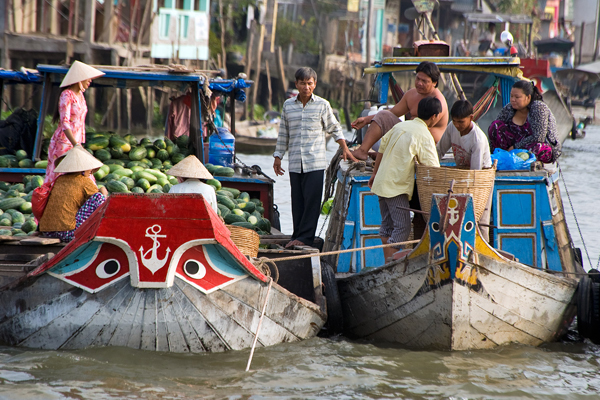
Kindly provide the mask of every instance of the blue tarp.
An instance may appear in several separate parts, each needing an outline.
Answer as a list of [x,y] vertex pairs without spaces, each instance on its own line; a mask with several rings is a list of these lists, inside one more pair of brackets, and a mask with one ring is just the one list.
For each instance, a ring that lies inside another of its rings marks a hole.
[[16,82],[29,83],[42,83],[42,77],[39,73],[35,72],[26,71],[24,72],[20,71],[6,70],[0,70],[0,80],[8,80]]
[[246,94],[243,89],[247,88],[251,86],[251,84],[242,79],[237,79],[233,80],[209,80],[209,88],[214,91],[225,93],[229,93],[233,92],[237,101],[244,102],[246,99]]

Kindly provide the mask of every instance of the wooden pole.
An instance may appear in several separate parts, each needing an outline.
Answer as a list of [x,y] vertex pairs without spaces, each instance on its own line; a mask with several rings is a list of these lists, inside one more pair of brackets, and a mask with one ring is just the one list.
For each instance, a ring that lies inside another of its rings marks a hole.
[[[373,0],[368,0],[368,9],[367,16],[366,33],[367,31],[366,38],[366,64],[368,68],[371,63],[371,23],[373,8]],[[365,87],[365,99],[369,99],[371,88],[371,78],[367,76]]]
[[263,46],[264,41],[265,29],[265,25],[260,25],[260,28],[257,47],[256,68],[253,88],[252,99],[250,106],[250,119],[255,121],[254,110],[254,106],[256,103],[257,96],[259,88],[261,71],[261,66]]
[[584,34],[585,24],[583,21],[581,25],[580,39],[579,48],[578,61],[578,65],[582,64],[581,63],[582,51],[582,46],[584,38]]
[[285,102],[285,95],[288,89],[288,83],[285,74],[285,70],[283,60],[282,50],[281,46],[278,46],[276,55],[277,59],[277,63],[276,64],[281,84],[281,94]]
[[268,89],[267,110],[269,112],[272,108],[272,90],[270,72],[269,60],[267,58],[265,61],[267,85]]
[[[252,66],[254,38],[255,22],[256,21],[252,20],[249,32],[246,54],[246,60],[245,73],[248,78],[252,77],[251,76]],[[248,109],[250,101],[247,101],[245,105],[244,104],[242,119],[248,119]]]
[[226,21],[225,17],[223,13],[223,0],[218,0],[219,16],[220,33],[221,45],[221,60],[222,64],[221,66],[225,71],[225,79],[227,75],[226,60],[225,40],[226,26]]

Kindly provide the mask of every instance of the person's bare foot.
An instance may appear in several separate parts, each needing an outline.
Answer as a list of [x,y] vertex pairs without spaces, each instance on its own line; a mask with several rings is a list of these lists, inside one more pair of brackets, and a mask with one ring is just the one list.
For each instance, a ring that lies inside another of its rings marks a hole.
[[294,246],[304,246],[306,245],[302,242],[296,239],[287,243],[285,247],[286,249],[290,248]]
[[363,161],[367,159],[368,157],[368,153],[359,147],[359,148],[353,151],[351,151],[352,155],[356,158]]

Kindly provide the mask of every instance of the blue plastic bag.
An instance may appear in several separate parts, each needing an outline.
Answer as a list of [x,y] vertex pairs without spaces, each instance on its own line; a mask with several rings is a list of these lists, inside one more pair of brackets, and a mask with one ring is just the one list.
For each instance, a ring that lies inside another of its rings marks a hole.
[[[497,170],[529,170],[532,163],[536,162],[536,158],[533,153],[527,150],[521,149],[516,149],[509,151],[504,150],[496,148],[491,156],[492,162],[497,159],[498,163],[497,166]],[[525,153],[530,157],[526,160],[525,160],[518,156],[519,153]]]

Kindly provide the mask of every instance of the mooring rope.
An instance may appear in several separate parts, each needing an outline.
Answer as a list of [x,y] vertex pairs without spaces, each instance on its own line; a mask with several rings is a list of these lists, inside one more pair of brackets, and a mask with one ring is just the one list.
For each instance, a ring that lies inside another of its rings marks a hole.
[[[559,173],[565,189],[574,218],[584,249],[591,268],[592,264],[587,247],[576,215],[573,204],[571,199],[563,173],[559,163],[557,161],[557,165],[559,169]],[[598,262],[600,265],[600,257]]]
[[262,309],[261,315],[259,320],[255,336],[253,342],[247,366],[245,371],[248,372],[251,364],[254,352],[258,337],[264,317],[273,281],[273,279],[269,279],[269,283],[264,303]]
[[415,244],[420,242],[420,240],[413,240],[409,241],[399,242],[372,246],[368,246],[359,248],[324,252],[318,252],[309,254],[305,254],[296,256],[291,256],[271,259],[264,257],[259,258],[255,258],[251,261],[255,262],[262,261],[274,262],[294,260],[317,257],[340,254],[354,252],[362,251],[380,248],[391,247],[396,247],[400,246],[405,245]]

